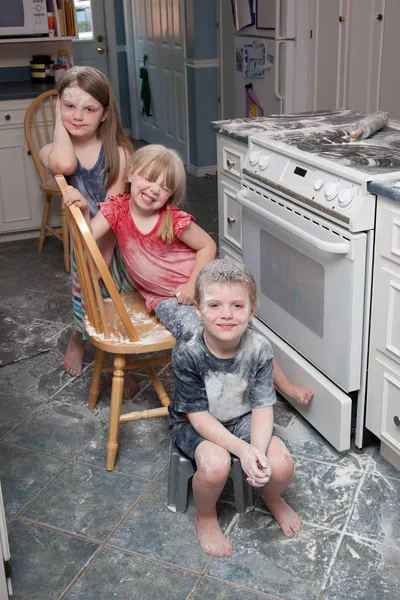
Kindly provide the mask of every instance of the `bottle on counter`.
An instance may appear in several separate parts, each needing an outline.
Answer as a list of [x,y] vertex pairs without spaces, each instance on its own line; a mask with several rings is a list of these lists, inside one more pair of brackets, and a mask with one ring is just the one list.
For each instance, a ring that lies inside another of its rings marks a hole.
[[63,49],[59,49],[57,55],[57,64],[60,65],[64,65],[68,70],[71,66],[71,63],[69,55],[67,50]]
[[35,82],[54,82],[53,67],[54,62],[49,55],[33,55],[30,62],[31,74],[31,80]]
[[62,77],[66,71],[67,70],[66,65],[62,65],[56,64],[53,66],[54,80],[56,84]]

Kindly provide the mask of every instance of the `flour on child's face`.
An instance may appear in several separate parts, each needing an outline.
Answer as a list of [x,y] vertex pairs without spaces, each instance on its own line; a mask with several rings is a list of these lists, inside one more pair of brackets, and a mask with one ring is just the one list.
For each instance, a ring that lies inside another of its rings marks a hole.
[[164,173],[160,173],[156,181],[151,181],[142,174],[140,176],[138,172],[130,172],[128,180],[131,184],[131,196],[130,209],[132,214],[136,216],[139,214],[145,216],[151,215],[161,210],[167,202],[171,195],[171,190],[169,190],[166,184],[166,178]]
[[63,124],[71,136],[88,137],[95,134],[100,123],[107,117],[107,113],[99,102],[77,85],[73,85],[68,87],[63,91],[60,103],[61,115]]
[[238,344],[252,316],[252,309],[250,301],[248,289],[243,285],[239,283],[212,283],[206,286],[202,294],[203,297],[198,310],[198,315],[204,326],[206,338],[222,341],[237,341]]

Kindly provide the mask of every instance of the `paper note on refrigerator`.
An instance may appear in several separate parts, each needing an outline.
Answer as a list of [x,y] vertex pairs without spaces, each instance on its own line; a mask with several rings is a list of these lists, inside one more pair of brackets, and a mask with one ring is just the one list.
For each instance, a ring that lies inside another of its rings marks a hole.
[[261,42],[255,42],[244,45],[245,73],[245,78],[260,78],[264,77],[265,51],[265,44]]

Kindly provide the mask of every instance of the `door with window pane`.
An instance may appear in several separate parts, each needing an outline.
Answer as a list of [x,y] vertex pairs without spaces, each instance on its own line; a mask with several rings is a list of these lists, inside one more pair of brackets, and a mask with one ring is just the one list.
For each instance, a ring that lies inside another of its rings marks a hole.
[[78,25],[79,40],[73,40],[73,47],[74,61],[75,65],[86,65],[94,67],[100,70],[108,76],[106,35],[104,9],[103,0],[74,0]]

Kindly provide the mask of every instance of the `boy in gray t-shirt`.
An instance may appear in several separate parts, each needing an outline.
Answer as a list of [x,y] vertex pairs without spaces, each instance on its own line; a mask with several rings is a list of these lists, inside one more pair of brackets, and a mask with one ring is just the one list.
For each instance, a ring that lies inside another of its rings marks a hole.
[[196,312],[203,325],[181,336],[174,349],[172,362],[175,382],[174,397],[169,409],[171,431],[174,442],[186,455],[195,460],[197,469],[193,479],[193,490],[196,507],[195,523],[202,548],[209,555],[230,556],[233,548],[219,527],[216,510],[216,504],[230,471],[232,454],[238,457],[251,485],[262,488],[262,499],[289,538],[301,530],[301,519],[285,502],[280,495],[291,482],[294,470],[293,461],[282,440],[273,433],[273,405],[276,399],[273,383],[273,351],[268,341],[248,326],[256,306],[256,286],[253,276],[245,266],[226,259],[212,261],[201,270],[196,280],[195,299]]

